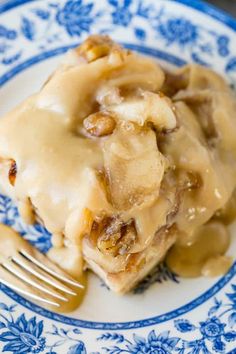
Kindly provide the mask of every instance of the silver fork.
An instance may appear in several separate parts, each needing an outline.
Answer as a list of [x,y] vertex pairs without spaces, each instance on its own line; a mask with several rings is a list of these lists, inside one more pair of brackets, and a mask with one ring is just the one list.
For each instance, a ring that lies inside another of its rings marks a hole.
[[27,247],[20,247],[18,251],[17,249],[11,257],[0,257],[0,283],[8,287],[21,294],[43,303],[57,307],[61,306],[60,302],[67,302],[69,301],[68,297],[77,295],[78,294],[72,287],[81,289],[85,286],[76,281],[52,262],[44,255],[31,246],[27,245]]

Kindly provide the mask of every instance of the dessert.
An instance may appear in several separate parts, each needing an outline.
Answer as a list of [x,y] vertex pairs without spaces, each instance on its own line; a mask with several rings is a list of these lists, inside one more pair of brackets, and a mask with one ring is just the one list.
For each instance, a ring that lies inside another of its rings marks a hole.
[[[31,96],[0,120],[0,154],[1,158],[0,183],[6,194],[17,201],[20,213],[26,222],[33,223],[39,219],[52,234],[53,247],[49,252],[49,257],[77,278],[87,266],[101,277],[113,291],[124,294],[136,285],[162,259],[173,244],[184,246],[194,243],[198,230],[220,212],[230,200],[236,185],[236,138],[235,101],[232,91],[221,77],[209,69],[194,64],[186,66],[173,72],[166,72],[153,60],[122,48],[106,36],[91,36],[81,46],[67,53],[63,62],[48,80],[39,92]],[[205,257],[201,265],[207,274],[205,261],[214,266],[214,258],[223,255],[227,247],[222,241],[222,247],[210,256],[210,261]]]

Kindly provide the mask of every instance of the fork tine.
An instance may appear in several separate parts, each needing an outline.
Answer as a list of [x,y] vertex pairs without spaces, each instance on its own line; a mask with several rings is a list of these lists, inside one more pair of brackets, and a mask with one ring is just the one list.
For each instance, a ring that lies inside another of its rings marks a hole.
[[[64,282],[76,287],[80,288],[84,288],[84,286],[80,284],[80,283],[61,274],[48,267],[40,261],[34,257],[24,250],[20,250],[20,254],[21,254],[27,258],[33,263],[37,265],[38,267],[42,269],[46,272],[59,279]],[[39,254],[41,258],[44,256],[37,251],[34,253],[39,256]],[[52,263],[45,257],[46,258],[48,263]],[[53,266],[55,267],[54,263]]]
[[[43,274],[43,273],[36,270],[31,267],[33,266],[28,265],[23,259],[18,256],[14,256],[12,259],[16,264],[20,266],[33,275],[39,279],[54,287],[55,288],[60,290],[69,295],[73,295],[73,296],[77,295],[76,292],[75,292],[62,284],[58,282],[53,280],[53,279],[48,277],[48,276]],[[30,256],[26,258],[27,260],[32,262],[33,261],[29,258],[35,259],[29,255]],[[20,254],[21,256],[21,252],[24,256],[23,251],[21,251]]]
[[[31,293],[31,292],[21,288],[20,287],[13,284],[7,280],[5,279],[1,276],[0,279],[0,283],[1,283],[6,286],[17,292],[22,294],[35,300],[46,303],[50,305],[57,306],[55,307],[60,307],[60,304],[59,304],[55,302],[44,298],[35,294]],[[1,267],[1,264],[0,266],[3,270],[5,269]]]
[[54,291],[42,286],[38,283],[31,279],[21,271],[20,271],[16,268],[20,268],[17,266],[15,266],[5,262],[5,263],[2,264],[2,267],[6,269],[11,273],[17,277],[21,280],[39,290],[60,300],[67,302],[68,300],[67,298]]

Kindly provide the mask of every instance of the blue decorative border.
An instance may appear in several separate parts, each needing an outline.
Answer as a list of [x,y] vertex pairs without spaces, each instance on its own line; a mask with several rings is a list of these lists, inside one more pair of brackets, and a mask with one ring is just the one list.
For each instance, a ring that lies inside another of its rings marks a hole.
[[201,0],[171,0],[171,1],[184,4],[185,5],[191,8],[193,8],[199,11],[200,12],[204,13],[213,18],[216,19],[221,22],[228,26],[232,29],[236,31],[236,21],[233,17],[223,10],[216,7]]
[[47,310],[25,299],[10,289],[1,284],[0,289],[1,290],[18,303],[24,306],[30,310],[47,318],[70,325],[77,326],[83,328],[95,329],[102,330],[127,330],[137,328],[145,327],[168,321],[186,313],[190,311],[205,302],[219,292],[234,276],[236,272],[236,261],[227,274],[223,277],[212,287],[200,296],[194,300],[183,306],[177,309],[161,315],[141,320],[125,322],[96,322],[76,319],[55,313]]
[[[84,328],[109,330],[120,329],[128,329],[144,327],[167,321],[185,313],[200,305],[214,295],[220,290],[232,279],[236,272],[236,262],[230,270],[227,275],[222,278],[212,287],[196,299],[178,309],[169,312],[165,314],[139,321],[110,323],[100,322],[95,322],[75,319],[48,311],[28,301],[4,286],[0,287],[8,296],[27,308],[48,318],[71,325],[79,326]],[[236,21],[232,18],[223,12],[221,12],[212,6],[208,5],[201,1],[194,0],[190,2],[186,0],[172,0],[186,5],[206,14],[218,20],[234,30],[236,30]],[[20,72],[34,64],[53,56],[54,56],[62,53],[73,46],[66,46],[42,53],[27,60],[9,71],[0,77],[0,85],[2,85]],[[182,65],[186,63],[184,61],[174,56],[161,51],[146,47],[130,44],[125,44],[128,48],[143,52],[143,53],[152,55],[170,62],[176,65]],[[0,6],[0,13],[6,12],[15,7],[34,0],[11,0]]]
[[[213,353],[230,354],[235,354],[236,331],[233,329],[236,324],[235,300],[236,290],[236,285],[232,284],[223,298],[214,298],[202,313],[200,318],[190,316],[176,319],[168,324],[168,328],[159,326],[156,329],[153,325],[150,331],[142,330],[141,334],[128,331],[124,332],[118,331],[103,332],[99,331],[93,331],[92,335],[77,327],[67,327],[57,324],[53,321],[48,322],[28,313],[19,312],[19,307],[15,302],[11,303],[0,302],[0,342],[2,342],[2,352],[10,352],[13,354],[17,354],[24,351],[24,353],[37,353],[54,354],[58,353],[77,354],[99,354],[103,353],[112,354],[119,354],[126,353],[133,354],[144,353],[148,354],[155,353],[161,353],[170,354],[174,353],[185,354],[202,353],[209,354]],[[102,351],[91,352],[95,348]]]
[[[191,8],[193,8],[199,11],[200,12],[204,13],[213,18],[216,19],[225,24],[234,30],[236,30],[236,20],[227,13],[224,11],[216,7],[201,0],[167,0],[174,2],[181,3]],[[35,0],[8,0],[6,1],[0,5],[0,14],[8,11],[15,7],[20,6],[26,3],[32,2]]]

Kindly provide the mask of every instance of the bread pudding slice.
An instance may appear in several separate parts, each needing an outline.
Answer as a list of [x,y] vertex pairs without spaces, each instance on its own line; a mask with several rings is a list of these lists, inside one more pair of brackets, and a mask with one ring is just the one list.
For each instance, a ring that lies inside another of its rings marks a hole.
[[234,118],[235,106],[232,94],[224,80],[210,70],[194,65],[187,66],[173,73],[166,73],[154,60],[123,49],[106,36],[91,36],[81,46],[68,52],[63,62],[47,81],[39,92],[28,98],[0,121],[0,152],[1,160],[0,183],[7,194],[17,201],[20,212],[25,221],[31,223],[39,219],[52,234],[53,246],[48,255],[63,268],[77,278],[87,266],[101,277],[111,289],[119,293],[126,293],[157,264],[162,260],[168,250],[178,238],[193,234],[197,228],[208,221],[218,209],[222,208],[230,198],[236,183],[236,166],[235,145],[236,123]]

